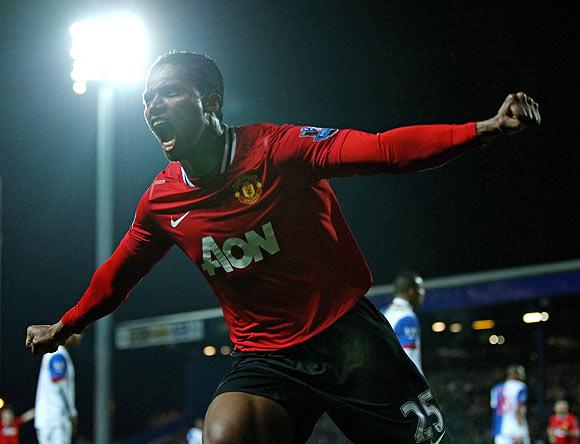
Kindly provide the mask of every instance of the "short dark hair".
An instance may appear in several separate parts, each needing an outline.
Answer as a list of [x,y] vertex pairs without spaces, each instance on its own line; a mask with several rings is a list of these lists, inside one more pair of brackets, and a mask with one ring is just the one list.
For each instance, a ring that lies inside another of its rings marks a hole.
[[413,271],[404,271],[397,275],[394,281],[394,294],[405,294],[410,289],[416,289],[418,286],[416,280],[420,275]]
[[510,364],[506,369],[506,375],[507,377],[516,376],[525,376],[525,369],[522,365],[518,364]]
[[223,76],[215,60],[205,55],[197,53],[174,50],[158,57],[150,69],[150,72],[157,67],[164,65],[170,65],[182,68],[185,79],[195,84],[202,96],[212,93],[217,93],[222,98],[222,102],[216,114],[220,121],[224,120],[222,111],[224,94],[224,83]]

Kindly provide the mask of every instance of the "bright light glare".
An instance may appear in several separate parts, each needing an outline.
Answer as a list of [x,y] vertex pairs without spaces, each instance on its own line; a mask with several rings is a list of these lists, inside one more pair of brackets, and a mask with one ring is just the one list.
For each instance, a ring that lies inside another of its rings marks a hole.
[[494,335],[496,334],[489,336],[489,340],[490,344],[495,345],[503,345],[505,342],[505,337],[502,335]]
[[548,320],[550,315],[546,312],[531,312],[523,315],[523,321],[526,323],[536,323],[544,321],[544,322]]
[[432,330],[435,332],[442,332],[445,330],[446,326],[444,322],[436,322],[432,324]]
[[217,352],[216,348],[215,347],[211,345],[208,345],[204,347],[202,351],[205,356],[214,356]]
[[461,324],[459,323],[452,323],[449,328],[449,330],[453,333],[457,333],[461,332],[463,328]]
[[145,45],[145,29],[143,23],[136,18],[128,15],[120,15],[118,16],[106,16],[96,19],[77,22],[72,25],[69,30],[72,37],[72,46],[69,54],[74,61],[71,77],[75,82],[83,81],[100,80],[124,83],[137,82],[143,79],[144,75]]
[[84,81],[75,81],[73,84],[73,91],[77,94],[81,95],[86,93],[87,89],[87,83]]
[[5,403],[3,399],[1,397],[0,399],[0,409],[3,408]]
[[472,328],[475,330],[480,330],[491,329],[495,326],[495,322],[492,320],[477,320],[473,322],[472,323]]

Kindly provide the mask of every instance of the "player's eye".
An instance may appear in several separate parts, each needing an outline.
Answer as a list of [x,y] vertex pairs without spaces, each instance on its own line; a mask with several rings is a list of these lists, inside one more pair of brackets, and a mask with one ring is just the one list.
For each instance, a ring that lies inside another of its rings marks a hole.
[[149,105],[153,98],[153,94],[149,92],[150,93],[144,93],[142,97],[143,97],[143,102],[145,105]]

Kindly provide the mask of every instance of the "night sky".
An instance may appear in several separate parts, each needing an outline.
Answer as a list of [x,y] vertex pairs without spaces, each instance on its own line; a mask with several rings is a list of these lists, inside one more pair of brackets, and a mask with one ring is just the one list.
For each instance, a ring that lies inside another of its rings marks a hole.
[[[522,2],[474,2],[226,1],[5,1],[0,1],[0,173],[2,180],[1,368],[0,395],[15,405],[17,413],[33,405],[39,360],[24,349],[25,329],[30,324],[55,322],[81,296],[94,270],[96,87],[90,84],[88,93],[80,97],[72,92],[69,26],[75,21],[118,8],[138,14],[146,24],[150,42],[148,63],[171,48],[205,53],[216,59],[225,76],[225,121],[231,125],[266,122],[358,129],[376,132],[404,125],[436,123],[461,123],[492,118],[508,93],[525,91],[541,105],[542,126],[475,151],[441,168],[412,175],[344,178],[331,180],[345,214],[367,258],[377,284],[390,283],[397,272],[411,267],[426,278],[580,258],[580,231],[575,216],[580,198],[578,172],[580,168],[577,53],[579,2],[559,1],[554,8]],[[129,226],[139,198],[166,161],[142,117],[141,85],[118,92],[116,112],[115,239],[119,241]],[[120,321],[218,306],[200,274],[177,248],[152,271],[114,316]],[[93,329],[89,331],[82,348],[74,352],[79,372],[88,378],[79,390],[90,409]],[[90,411],[81,414],[86,432],[90,435]],[[162,375],[168,363],[160,362],[151,371]],[[116,354],[116,366],[129,356]]]

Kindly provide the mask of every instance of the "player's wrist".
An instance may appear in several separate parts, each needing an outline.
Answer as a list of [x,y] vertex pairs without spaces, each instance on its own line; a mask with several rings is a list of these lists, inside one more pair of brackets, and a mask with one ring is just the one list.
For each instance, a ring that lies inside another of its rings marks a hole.
[[476,123],[477,136],[485,143],[489,142],[497,138],[502,136],[503,133],[498,115],[494,117],[484,121],[480,121]]
[[70,328],[66,326],[59,320],[56,324],[51,325],[49,328],[52,339],[58,342],[63,342],[67,340],[74,332]]

